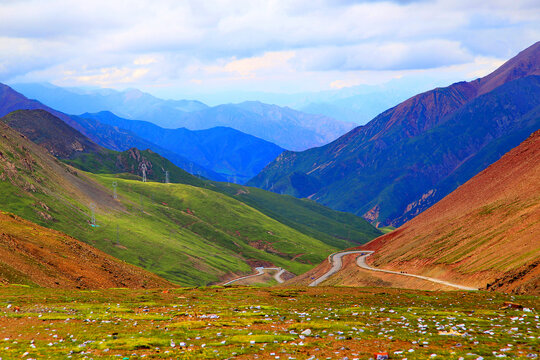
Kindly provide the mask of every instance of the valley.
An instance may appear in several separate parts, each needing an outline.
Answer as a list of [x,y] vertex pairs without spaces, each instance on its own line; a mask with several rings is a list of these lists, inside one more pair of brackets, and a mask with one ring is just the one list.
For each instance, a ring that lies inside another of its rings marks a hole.
[[400,0],[370,1],[138,1],[132,3],[78,0],[46,2],[17,0],[0,2],[0,226],[0,359],[56,359],[435,360],[540,359],[540,5],[530,1],[469,2]]
[[[303,273],[322,260],[329,253],[341,248],[365,242],[379,233],[363,220],[359,219],[340,230],[358,236],[357,241],[342,239],[332,232],[343,220],[351,218],[316,205],[313,210],[306,203],[292,199],[282,199],[273,194],[258,197],[266,199],[261,211],[224,194],[213,191],[219,189],[212,183],[198,179],[178,169],[182,177],[173,179],[184,183],[142,182],[139,175],[125,174],[121,176],[88,173],[73,168],[55,159],[44,150],[5,125],[1,123],[3,134],[0,144],[0,175],[3,179],[0,190],[5,199],[1,208],[42,225],[53,228],[83,241],[117,258],[151,271],[171,281],[184,285],[202,285],[219,282],[243,273],[250,273],[252,268],[261,264],[282,267],[295,274]],[[271,217],[280,210],[278,206],[287,207],[289,202],[307,218],[320,218],[329,228],[303,233],[306,219],[300,218],[286,225]],[[133,159],[138,165],[144,158]],[[172,179],[176,173],[169,167]],[[116,185],[116,200],[112,184]],[[91,226],[93,217],[97,226]],[[264,202],[256,199],[252,203]]]

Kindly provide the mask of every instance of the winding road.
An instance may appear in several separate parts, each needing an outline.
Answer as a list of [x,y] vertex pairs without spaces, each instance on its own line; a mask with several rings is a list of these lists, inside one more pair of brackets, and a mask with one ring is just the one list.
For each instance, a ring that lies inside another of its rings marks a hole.
[[330,277],[340,270],[341,270],[342,266],[342,257],[346,255],[358,253],[365,253],[365,251],[346,251],[334,253],[328,256],[328,260],[332,265],[331,269],[320,277],[309,284],[309,286],[316,286]]
[[360,253],[356,260],[358,266],[363,269],[367,270],[387,273],[392,274],[412,277],[456,288],[462,290],[479,290],[475,288],[452,283],[434,278],[418,275],[405,273],[394,271],[375,268],[368,265],[364,260],[374,252],[365,250],[363,251],[348,251],[331,254],[328,258],[329,262],[332,263],[332,268],[326,273],[319,278],[312,282],[309,286],[316,286],[337,272],[342,268],[342,257],[345,255]]
[[286,270],[281,268],[275,267],[271,267],[267,268],[263,267],[256,267],[255,269],[257,273],[251,275],[245,276],[231,280],[221,285],[229,285],[235,282],[245,279],[260,276],[264,274],[265,272],[270,270],[272,271],[276,271],[276,272],[273,276],[275,280],[279,283],[283,283],[284,281],[281,277],[281,276],[285,271]]

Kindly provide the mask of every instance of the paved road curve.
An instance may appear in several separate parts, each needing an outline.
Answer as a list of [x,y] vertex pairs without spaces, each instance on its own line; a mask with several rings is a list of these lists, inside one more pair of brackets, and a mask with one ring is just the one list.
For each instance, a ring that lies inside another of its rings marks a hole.
[[311,286],[316,286],[323,282],[342,268],[342,257],[351,254],[360,254],[357,259],[357,265],[361,268],[368,270],[400,275],[418,278],[424,280],[442,284],[462,290],[478,290],[474,288],[456,284],[441,280],[424,276],[411,274],[388,270],[373,268],[366,264],[365,259],[373,253],[373,251],[361,250],[357,251],[345,251],[332,254],[327,258],[332,265],[331,269],[320,277],[308,285]]
[[310,286],[316,286],[318,285],[340,270],[342,267],[342,257],[346,255],[359,253],[357,254],[365,253],[365,251],[343,251],[345,252],[340,252],[329,255],[328,260],[332,264],[332,268],[328,272],[324,274],[320,277],[308,285]]
[[255,268],[256,272],[258,273],[250,275],[234,279],[227,282],[221,285],[228,285],[241,280],[253,277],[255,277],[263,275],[266,271],[270,270],[277,271],[273,276],[275,280],[279,283],[283,283],[284,281],[281,277],[281,276],[285,271],[284,269],[276,267],[265,268],[263,267],[259,267]]
[[445,285],[463,290],[479,290],[476,288],[474,288],[452,283],[434,278],[418,275],[398,272],[394,271],[375,268],[371,267],[365,263],[365,259],[373,253],[373,251],[364,251],[365,255],[360,255],[357,259],[357,265],[362,268],[368,270],[381,272],[400,275],[405,276],[413,277],[428,281]]

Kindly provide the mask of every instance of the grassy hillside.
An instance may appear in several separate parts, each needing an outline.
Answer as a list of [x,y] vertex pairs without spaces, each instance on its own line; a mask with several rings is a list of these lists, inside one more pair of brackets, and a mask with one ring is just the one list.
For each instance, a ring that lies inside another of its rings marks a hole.
[[169,171],[169,182],[180,183],[210,188],[244,202],[280,222],[333,246],[344,248],[364,243],[381,234],[370,225],[360,218],[352,215],[334,211],[307,200],[298,200],[288,196],[282,196],[269,192],[217,182],[209,183],[191,175],[160,155],[150,150],[141,151],[135,148],[122,152],[106,149],[97,145],[57,117],[44,110],[19,110],[11,113],[0,119],[11,127],[22,133],[34,142],[42,146],[53,155],[67,163],[84,171],[103,174],[123,174],[119,177],[141,180],[143,163],[147,168],[147,179],[159,182],[165,182],[165,171]]
[[[96,246],[102,246],[105,251],[129,262],[148,268],[159,274],[184,284],[201,284],[196,279],[203,279],[203,284],[217,281],[218,277],[233,272],[251,272],[247,263],[259,264],[270,263],[296,273],[304,272],[335,248],[284,225],[241,202],[210,190],[181,184],[143,183],[139,181],[114,178],[106,175],[91,175],[95,180],[107,185],[115,179],[118,183],[118,194],[127,211],[105,211],[98,213],[97,218],[100,227],[93,229],[89,237]],[[119,228],[119,243],[115,240],[117,224]]]
[[310,201],[295,199],[289,196],[280,196],[273,193],[221,183],[209,183],[184,171],[165,158],[151,150],[140,150],[133,148],[123,152],[106,149],[97,145],[57,117],[44,110],[19,110],[11,113],[0,119],[11,127],[20,132],[64,162],[84,171],[102,174],[121,174],[120,177],[137,180],[141,179],[143,165],[147,168],[147,178],[152,181],[165,182],[165,171],[169,171],[169,182],[180,183],[210,188],[233,197],[250,205],[274,219],[332,246],[344,248],[363,243],[381,234],[359,217],[334,211]]
[[147,169],[147,179],[165,183],[165,171],[169,171],[169,181],[187,184],[198,185],[204,184],[201,180],[184,171],[167,159],[151,150],[140,151],[134,148],[122,152],[111,150],[101,147],[57,117],[44,110],[38,109],[36,110],[20,110],[14,111],[1,118],[0,120],[8,125],[13,129],[24,135],[33,142],[43,147],[51,154],[69,164],[88,172],[113,174],[120,173],[127,173],[135,175],[131,178],[142,177],[142,166],[145,165]]
[[196,186],[201,186],[205,183],[200,179],[190,174],[172,163],[172,162],[151,150],[139,150],[134,148],[123,152],[119,152],[111,150],[105,149],[99,153],[91,153],[81,154],[74,158],[70,159],[63,159],[64,162],[84,171],[101,174],[131,174],[130,178],[137,179],[142,179],[142,164],[144,163],[147,168],[147,177],[148,181],[165,182],[166,178],[165,170],[169,172],[169,182],[188,184]]
[[287,195],[280,195],[257,188],[219,182],[212,182],[211,184],[215,190],[228,195],[253,207],[280,222],[318,239],[328,244],[342,249],[366,242],[382,234],[382,233],[362,218],[346,213],[333,210],[308,199],[300,199]]
[[[0,209],[14,213],[39,224],[62,231],[130,263],[137,265],[184,285],[200,285],[215,282],[233,273],[246,273],[251,271],[250,265],[274,264],[295,273],[306,271],[336,249],[320,241],[282,224],[247,205],[222,194],[206,189],[183,184],[167,184],[115,178],[111,175],[95,175],[76,170],[52,157],[41,148],[5,125],[0,123],[2,135],[0,142]],[[91,207],[94,202],[98,227],[90,227]],[[112,181],[118,182],[118,200],[112,199]]]
[[0,282],[20,284],[34,286],[68,288],[109,288],[113,287],[144,288],[153,288],[173,285],[163,279],[140,268],[127,264],[60,232],[39,226],[12,214],[0,211]]

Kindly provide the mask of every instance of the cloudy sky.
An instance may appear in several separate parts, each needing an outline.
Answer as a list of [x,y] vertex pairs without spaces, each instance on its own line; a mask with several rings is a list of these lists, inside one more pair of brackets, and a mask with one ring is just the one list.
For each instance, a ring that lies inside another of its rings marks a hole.
[[364,1],[356,0],[126,0],[0,0],[0,82],[49,82],[62,86],[106,87],[119,89],[138,88],[164,97],[181,98],[189,95],[228,91],[259,91],[285,93],[338,89],[361,84],[378,84],[399,78],[428,78],[445,83],[484,75],[524,48],[540,40],[540,2],[536,0],[446,0],[434,1],[422,0]]

